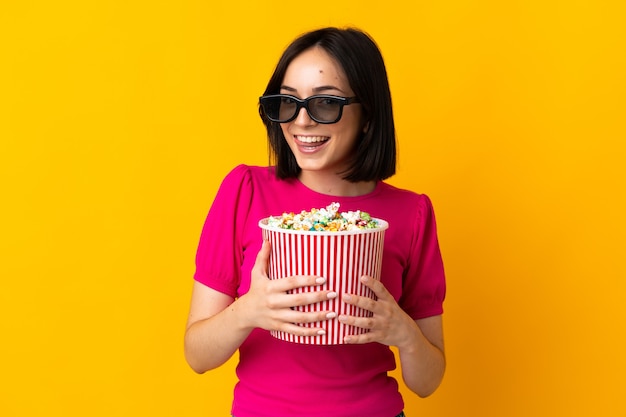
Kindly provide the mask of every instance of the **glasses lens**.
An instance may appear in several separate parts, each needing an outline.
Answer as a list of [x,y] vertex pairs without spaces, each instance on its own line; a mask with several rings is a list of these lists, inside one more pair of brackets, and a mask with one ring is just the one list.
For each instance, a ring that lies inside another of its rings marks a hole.
[[289,97],[278,97],[279,104],[278,119],[283,120],[291,120],[296,113],[298,107],[298,103],[293,99]]
[[261,101],[262,106],[265,113],[270,120],[277,122],[284,122],[291,119],[295,115],[297,108],[297,103],[292,98],[281,96],[275,97],[263,97]]
[[309,111],[312,117],[322,122],[329,122],[331,123],[337,121],[340,116],[343,103],[343,101],[332,97],[318,97],[320,98],[315,98],[309,101]]

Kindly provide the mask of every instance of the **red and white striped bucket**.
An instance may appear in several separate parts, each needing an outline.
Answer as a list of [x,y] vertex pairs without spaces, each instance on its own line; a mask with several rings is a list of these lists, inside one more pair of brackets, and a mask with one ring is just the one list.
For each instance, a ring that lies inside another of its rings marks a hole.
[[[379,281],[380,277],[385,231],[388,227],[388,222],[378,219],[379,228],[335,232],[327,231],[308,231],[281,229],[267,225],[267,218],[259,222],[263,234],[263,238],[271,243],[271,253],[269,263],[269,279],[277,279],[295,275],[312,275],[324,277],[328,280],[323,285],[298,288],[293,292],[298,293],[325,290],[333,291],[338,294],[338,298],[295,308],[300,311],[335,311],[337,315],[344,314],[360,317],[367,317],[371,314],[367,311],[342,302],[342,294],[347,293],[375,298],[373,292],[359,282],[361,275],[368,275]],[[326,331],[326,335],[314,336],[298,336],[280,331],[272,331],[271,334],[278,339],[303,344],[328,345],[343,344],[344,336],[364,333],[368,330],[344,324],[335,318],[321,322],[298,324],[305,327],[320,327]]]

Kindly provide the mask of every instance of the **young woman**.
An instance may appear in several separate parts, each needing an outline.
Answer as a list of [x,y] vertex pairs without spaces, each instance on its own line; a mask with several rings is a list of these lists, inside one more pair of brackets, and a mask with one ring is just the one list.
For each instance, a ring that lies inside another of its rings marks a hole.
[[[445,280],[432,205],[427,196],[394,187],[382,181],[395,174],[396,155],[394,123],[386,69],[378,47],[368,35],[356,29],[326,28],[303,34],[284,51],[260,101],[260,115],[267,128],[273,166],[263,167],[239,165],[225,177],[205,222],[197,251],[195,280],[185,339],[185,352],[188,363],[198,374],[220,366],[239,351],[232,415],[236,417],[401,417],[404,404],[396,381],[386,373],[397,366],[390,345],[398,348],[403,380],[407,387],[422,397],[430,395],[442,382],[445,366],[442,320]],[[332,202],[339,202],[341,211],[360,210],[388,221],[380,282],[364,276],[361,283],[373,290],[377,300],[345,294],[342,301],[371,311],[369,319],[340,315],[333,311],[301,312],[291,308],[337,297],[336,293],[322,290],[303,294],[288,294],[289,289],[322,284],[325,277],[297,276],[272,281],[266,276],[270,247],[263,239],[257,222],[266,216],[325,207]],[[325,346],[299,344],[278,340],[270,335],[270,329],[312,337],[322,331],[319,327],[301,327],[296,323],[313,323],[336,318],[345,323],[370,330],[364,334],[345,337],[344,344]]]

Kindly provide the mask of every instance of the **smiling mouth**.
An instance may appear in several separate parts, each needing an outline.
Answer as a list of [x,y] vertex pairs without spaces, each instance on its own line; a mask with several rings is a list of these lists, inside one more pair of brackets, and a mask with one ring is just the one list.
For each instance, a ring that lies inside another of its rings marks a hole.
[[295,140],[300,143],[306,146],[318,146],[324,143],[330,139],[329,137],[325,136],[302,136],[294,135]]

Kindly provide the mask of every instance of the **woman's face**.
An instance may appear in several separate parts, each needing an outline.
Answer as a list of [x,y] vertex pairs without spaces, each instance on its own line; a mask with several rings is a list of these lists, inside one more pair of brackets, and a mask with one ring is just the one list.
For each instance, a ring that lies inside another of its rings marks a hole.
[[[341,119],[335,124],[320,124],[311,119],[305,109],[301,108],[297,116],[293,121],[281,124],[282,131],[304,176],[316,173],[336,175],[347,168],[358,137],[363,130],[362,111],[360,104],[344,105]],[[321,48],[314,47],[301,53],[289,64],[279,93],[292,95],[302,99],[319,94],[325,94],[344,97],[353,97],[354,93],[350,88],[347,78],[339,64]]]

